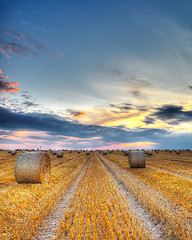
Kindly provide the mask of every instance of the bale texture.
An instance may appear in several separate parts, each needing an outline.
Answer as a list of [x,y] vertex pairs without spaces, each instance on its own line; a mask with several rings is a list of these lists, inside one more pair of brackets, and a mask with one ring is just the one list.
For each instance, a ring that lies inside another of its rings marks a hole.
[[63,151],[57,151],[57,157],[63,157]]
[[90,155],[90,151],[86,151],[86,155]]
[[21,153],[17,158],[15,165],[14,172],[17,183],[39,183],[48,182],[49,180],[50,175],[51,171],[51,162],[49,157],[47,153],[39,152],[28,152],[26,153]]
[[145,168],[146,166],[146,162],[145,153],[142,151],[129,151],[128,154],[128,158],[130,167],[133,168]]

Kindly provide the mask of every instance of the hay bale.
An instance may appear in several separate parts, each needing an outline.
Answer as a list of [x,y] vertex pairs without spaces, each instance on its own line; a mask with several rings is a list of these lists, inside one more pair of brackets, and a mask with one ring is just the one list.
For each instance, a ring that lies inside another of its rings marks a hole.
[[107,155],[107,150],[104,150],[103,153],[103,155]]
[[26,153],[21,153],[17,158],[15,165],[14,172],[17,183],[39,183],[48,182],[49,180],[50,175],[51,171],[51,162],[49,157],[47,153],[39,152],[28,152]]
[[125,150],[124,153],[125,156],[128,156],[128,150]]
[[69,150],[69,153],[72,153],[72,150]]
[[57,157],[63,157],[63,151],[57,151]]
[[159,153],[159,150],[157,149],[154,151],[157,153]]
[[177,149],[175,150],[176,154],[180,154],[181,153],[180,149]]
[[17,151],[16,149],[11,151],[11,155],[15,155]]
[[148,149],[150,150],[147,150],[147,154],[148,156],[152,156],[152,149]]
[[79,155],[81,151],[79,150],[77,152]]
[[128,158],[130,167],[133,168],[145,168],[146,166],[146,162],[145,153],[142,151],[129,151],[128,154]]
[[56,155],[57,153],[56,149],[55,151],[54,149],[52,152],[53,155]]
[[87,150],[86,153],[86,155],[90,155],[90,151]]

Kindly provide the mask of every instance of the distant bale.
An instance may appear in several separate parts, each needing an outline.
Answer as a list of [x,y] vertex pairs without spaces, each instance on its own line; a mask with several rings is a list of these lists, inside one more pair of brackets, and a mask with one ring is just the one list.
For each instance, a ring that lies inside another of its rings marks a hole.
[[77,152],[79,155],[81,151],[79,150]]
[[56,155],[57,153],[56,149],[55,151],[54,149],[52,152],[53,155]]
[[152,156],[152,152],[153,154],[152,149],[148,149],[150,150],[147,150],[147,154],[148,156]]
[[90,151],[87,150],[86,153],[86,155],[90,155]]
[[157,153],[159,153],[159,150],[157,149],[154,151]]
[[63,157],[63,151],[57,151],[57,157]]
[[104,150],[103,153],[103,155],[107,155],[107,150]]
[[15,150],[13,150],[11,151],[11,155],[15,155],[17,152],[16,148]]
[[26,153],[21,153],[17,158],[15,165],[14,172],[17,183],[39,183],[48,182],[49,180],[50,175],[51,171],[51,162],[49,157],[47,153],[39,152],[28,152]]
[[69,153],[72,153],[72,150],[69,150]]
[[180,149],[177,149],[175,150],[176,154],[180,154],[181,153]]
[[125,156],[128,156],[128,150],[125,150],[124,152]]
[[133,168],[145,168],[146,166],[146,162],[145,153],[142,151],[129,151],[128,154],[128,158],[130,167]]

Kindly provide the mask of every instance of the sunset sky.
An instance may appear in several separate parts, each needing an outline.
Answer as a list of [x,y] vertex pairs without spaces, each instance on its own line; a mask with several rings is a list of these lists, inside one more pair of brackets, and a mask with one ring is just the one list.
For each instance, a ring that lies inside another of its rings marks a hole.
[[192,148],[192,11],[192,0],[168,0],[164,1],[144,0],[80,0],[40,0],[36,1],[16,0],[0,0],[0,148],[8,149],[13,148],[24,148],[61,149],[94,149],[173,148]]

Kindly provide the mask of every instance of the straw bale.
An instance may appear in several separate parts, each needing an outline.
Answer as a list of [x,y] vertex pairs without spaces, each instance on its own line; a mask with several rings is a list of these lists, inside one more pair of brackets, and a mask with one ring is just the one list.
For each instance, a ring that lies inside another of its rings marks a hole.
[[11,155],[15,155],[17,151],[16,149],[11,151]]
[[49,180],[50,175],[51,171],[51,162],[49,157],[47,153],[39,152],[28,152],[26,153],[21,153],[17,158],[15,165],[14,172],[17,183],[39,183],[48,182]]
[[147,155],[150,156],[152,156],[152,149],[148,149],[147,151]]
[[107,150],[104,150],[103,153],[103,155],[107,155]]
[[181,153],[180,149],[177,149],[175,150],[176,154],[180,154]]
[[142,151],[129,151],[128,154],[128,158],[130,167],[133,168],[145,168],[146,166],[146,162],[145,153]]
[[57,151],[57,157],[63,157],[63,151]]
[[56,155],[57,153],[56,149],[55,151],[54,149],[52,152],[53,155]]

